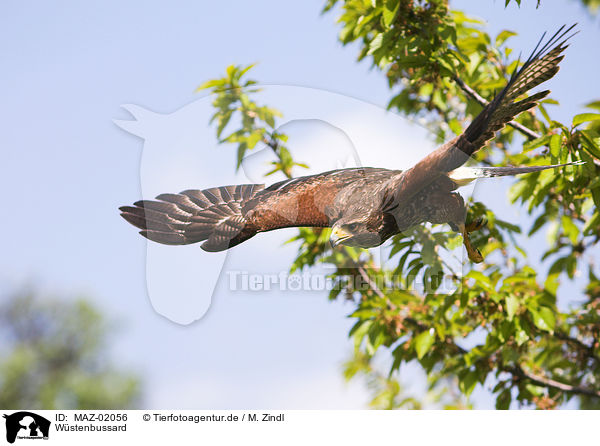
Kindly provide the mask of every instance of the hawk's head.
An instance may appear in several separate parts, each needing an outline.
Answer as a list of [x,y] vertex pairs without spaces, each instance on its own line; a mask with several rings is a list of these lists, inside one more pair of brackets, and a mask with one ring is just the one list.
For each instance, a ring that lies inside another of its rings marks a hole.
[[340,219],[333,224],[330,238],[330,242],[333,248],[339,244],[356,247],[367,248],[378,246],[390,237],[394,232],[391,226],[394,222],[392,218],[391,222],[382,214],[378,212],[365,214],[366,213],[358,213],[346,212]]

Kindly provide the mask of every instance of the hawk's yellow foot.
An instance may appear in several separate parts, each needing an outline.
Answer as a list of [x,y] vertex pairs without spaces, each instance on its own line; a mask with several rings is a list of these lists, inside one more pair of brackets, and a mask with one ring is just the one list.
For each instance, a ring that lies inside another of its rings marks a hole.
[[487,220],[485,218],[481,217],[469,223],[467,223],[465,227],[467,232],[470,233],[481,229],[487,224]]
[[468,256],[471,262],[476,263],[480,263],[483,261],[483,257],[481,253],[477,248],[473,246],[469,236],[469,232],[464,224],[459,225],[459,229],[463,237],[463,243],[467,251]]

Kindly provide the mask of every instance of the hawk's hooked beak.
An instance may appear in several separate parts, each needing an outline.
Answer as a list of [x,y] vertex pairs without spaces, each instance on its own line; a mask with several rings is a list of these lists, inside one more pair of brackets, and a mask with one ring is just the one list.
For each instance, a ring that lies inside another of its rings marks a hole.
[[332,248],[333,248],[341,243],[345,240],[351,238],[353,235],[347,232],[340,227],[333,227],[332,230],[330,237],[330,243]]

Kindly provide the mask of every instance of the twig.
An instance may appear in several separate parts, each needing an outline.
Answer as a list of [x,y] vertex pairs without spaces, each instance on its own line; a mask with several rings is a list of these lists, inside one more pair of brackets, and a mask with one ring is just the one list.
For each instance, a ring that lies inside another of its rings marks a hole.
[[273,138],[272,137],[270,138],[264,137],[263,139],[263,143],[264,143],[272,149],[275,153],[277,156],[277,150],[279,146],[278,142]]
[[[487,100],[478,94],[475,90],[470,87],[456,75],[453,75],[453,79],[457,84],[464,92],[475,100],[481,105],[485,107],[490,103]],[[509,125],[522,133],[531,140],[537,139],[541,137],[541,135],[529,129],[523,125],[513,120],[508,123]]]
[[[363,279],[369,286],[380,298],[387,299],[387,298],[384,293],[380,290],[376,283],[372,280],[366,271],[363,265],[359,265],[357,266],[359,273]],[[390,305],[394,305],[391,303],[390,301]]]
[[600,391],[598,391],[582,387],[567,384],[542,376],[537,375],[531,372],[525,370],[520,366],[516,366],[505,370],[522,378],[526,378],[536,384],[546,387],[551,387],[565,392],[579,394],[593,397],[600,398]]

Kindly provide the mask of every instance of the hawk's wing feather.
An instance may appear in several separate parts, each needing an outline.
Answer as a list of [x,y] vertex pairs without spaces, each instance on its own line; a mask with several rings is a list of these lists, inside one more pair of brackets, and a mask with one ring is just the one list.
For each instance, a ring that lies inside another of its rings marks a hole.
[[124,206],[120,208],[122,217],[135,226],[141,229],[140,233],[148,239],[164,244],[177,245],[194,243],[204,241],[203,248],[209,250],[216,250],[236,237],[242,241],[247,234],[243,233],[244,223],[241,213],[242,204],[263,190],[265,185],[249,184],[226,186],[202,190],[187,190],[177,194],[161,194],[154,200],[142,200],[137,202],[132,206]]

